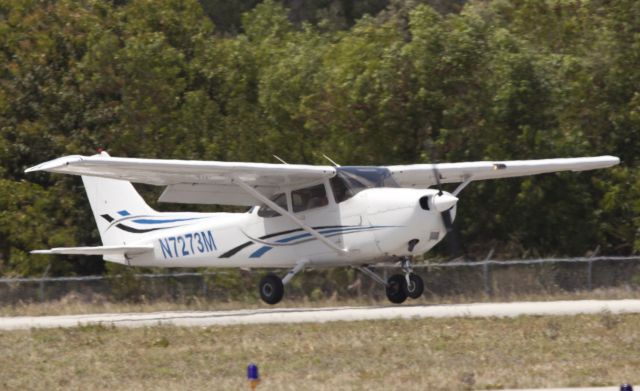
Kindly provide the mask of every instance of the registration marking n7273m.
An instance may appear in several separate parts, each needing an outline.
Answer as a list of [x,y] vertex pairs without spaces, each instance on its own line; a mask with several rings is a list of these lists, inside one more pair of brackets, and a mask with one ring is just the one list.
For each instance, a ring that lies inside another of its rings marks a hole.
[[171,258],[185,257],[192,255],[214,252],[217,248],[212,232],[209,230],[205,231],[167,237],[158,239],[163,255],[164,259]]

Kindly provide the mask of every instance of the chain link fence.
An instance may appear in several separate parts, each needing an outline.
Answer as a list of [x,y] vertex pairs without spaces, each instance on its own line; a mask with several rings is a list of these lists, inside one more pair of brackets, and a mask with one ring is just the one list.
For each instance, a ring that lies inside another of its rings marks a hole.
[[[614,288],[637,289],[640,285],[640,257],[594,257],[590,258],[547,259],[501,261],[488,260],[477,262],[427,263],[414,265],[414,271],[424,278],[426,297],[469,296],[485,295],[497,297],[515,295],[539,295],[592,290],[600,288]],[[26,303],[55,301],[71,296],[77,300],[89,302],[102,301],[141,301],[152,302],[156,301],[187,302],[194,300],[230,300],[257,299],[257,284],[263,272],[246,272],[233,270],[215,272],[146,274],[129,273],[118,275],[72,277],[0,278],[0,304],[7,305]],[[310,299],[367,297],[371,299],[384,299],[384,291],[379,285],[352,269],[336,268],[327,270],[309,271],[297,275],[287,286],[287,297],[293,299],[306,297]],[[401,271],[392,267],[381,267],[376,270],[384,277]]]

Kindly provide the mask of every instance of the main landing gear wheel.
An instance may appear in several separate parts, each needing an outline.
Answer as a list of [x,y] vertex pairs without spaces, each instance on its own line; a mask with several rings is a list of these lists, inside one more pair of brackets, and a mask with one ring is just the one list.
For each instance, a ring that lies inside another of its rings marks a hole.
[[405,278],[403,286],[405,289],[405,294],[409,297],[413,299],[417,299],[423,294],[424,290],[424,283],[422,278],[418,275],[412,272],[409,276],[409,282],[407,285],[406,276]]
[[273,305],[278,303],[283,298],[284,290],[284,286],[281,279],[274,274],[268,274],[262,278],[259,285],[260,295],[262,300],[267,303]]
[[386,294],[389,301],[393,303],[398,304],[402,303],[406,300],[407,296],[406,289],[406,283],[405,276],[398,274],[390,276],[387,282],[386,290]]

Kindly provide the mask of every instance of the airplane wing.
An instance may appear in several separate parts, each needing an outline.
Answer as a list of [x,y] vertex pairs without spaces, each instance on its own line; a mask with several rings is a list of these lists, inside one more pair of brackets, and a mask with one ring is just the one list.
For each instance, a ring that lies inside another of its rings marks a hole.
[[525,176],[562,171],[583,171],[609,167],[619,164],[619,158],[612,156],[600,156],[596,157],[566,158],[532,160],[502,161],[486,161],[455,163],[423,164],[388,166],[392,176],[401,187],[407,187],[426,188],[437,184],[435,173],[440,174],[440,183],[455,183],[481,180],[507,178]]
[[[120,179],[138,183],[167,186],[160,198],[160,202],[192,203],[251,206],[262,200],[257,196],[270,197],[283,188],[301,187],[335,175],[335,167],[292,164],[243,163],[229,162],[173,160],[111,157],[104,152],[93,156],[66,156],[29,168],[25,172],[42,171]],[[454,163],[399,165],[386,167],[397,183],[402,187],[426,188],[436,184],[435,171],[439,174],[441,183],[451,183],[524,176],[561,171],[581,171],[609,167],[619,163],[619,158],[611,156],[509,161],[489,161]],[[238,180],[259,193],[254,195],[239,186]]]
[[163,186],[167,186],[159,201],[166,202],[195,203],[229,205],[256,205],[256,199],[233,183],[235,177],[250,186],[266,197],[270,197],[283,187],[304,186],[335,175],[335,168],[331,166],[319,166],[291,164],[243,163],[229,162],[127,158],[111,157],[104,152],[93,156],[68,156],[49,161],[27,169],[26,172],[40,171],[111,178],[125,180],[132,182]]

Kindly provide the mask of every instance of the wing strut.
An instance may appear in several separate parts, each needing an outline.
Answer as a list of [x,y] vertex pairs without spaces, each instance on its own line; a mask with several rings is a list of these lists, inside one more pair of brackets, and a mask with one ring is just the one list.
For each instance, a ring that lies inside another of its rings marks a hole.
[[473,181],[473,176],[466,176],[464,180],[452,193],[452,195],[456,196],[469,184]]
[[281,207],[263,195],[252,187],[243,182],[239,177],[233,176],[232,182],[236,184],[248,193],[282,215],[287,217],[304,230],[329,247],[341,255],[347,254],[348,250],[337,246],[317,231],[304,223],[294,215]]

